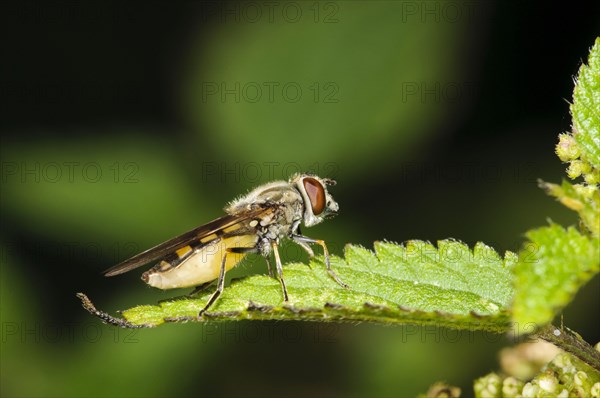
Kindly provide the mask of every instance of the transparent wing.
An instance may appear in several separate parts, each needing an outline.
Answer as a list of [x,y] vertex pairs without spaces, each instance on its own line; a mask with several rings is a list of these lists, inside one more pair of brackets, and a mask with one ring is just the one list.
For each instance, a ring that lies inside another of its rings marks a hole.
[[245,221],[265,215],[273,210],[270,206],[253,210],[235,215],[226,215],[169,240],[138,254],[114,266],[107,269],[102,273],[107,277],[121,274],[162,258],[187,245],[195,241],[201,241],[205,238],[215,234],[215,238],[226,233],[231,233],[240,228],[247,228],[249,224]]

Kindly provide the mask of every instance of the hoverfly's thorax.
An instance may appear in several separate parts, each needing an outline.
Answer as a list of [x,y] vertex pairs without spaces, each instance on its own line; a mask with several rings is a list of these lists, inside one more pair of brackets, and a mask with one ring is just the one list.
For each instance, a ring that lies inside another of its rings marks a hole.
[[270,207],[274,210],[267,215],[261,218],[256,226],[259,237],[264,240],[274,240],[284,238],[289,236],[294,232],[293,227],[297,222],[303,218],[303,197],[293,184],[285,181],[277,181],[262,186],[235,200],[225,208],[226,212],[233,215],[250,210],[257,207]]

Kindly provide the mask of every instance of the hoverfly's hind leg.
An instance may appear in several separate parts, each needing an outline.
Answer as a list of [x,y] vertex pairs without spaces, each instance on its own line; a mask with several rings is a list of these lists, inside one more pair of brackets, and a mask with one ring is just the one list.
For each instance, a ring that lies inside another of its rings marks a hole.
[[300,235],[292,235],[292,240],[302,246],[310,244],[316,244],[320,245],[323,249],[324,257],[327,270],[329,274],[338,284],[344,288],[349,288],[349,286],[340,279],[335,273],[331,267],[330,260],[330,256],[326,245],[324,241],[319,239],[314,239]]
[[278,247],[277,243],[273,241],[271,244],[274,254],[276,264],[276,268],[280,283],[282,288],[284,299],[285,302],[289,301],[288,296],[287,289],[283,278],[283,274],[282,265],[278,249]]
[[[223,257],[217,282],[217,289],[212,295],[203,309],[199,312],[198,317],[202,317],[202,316],[218,298],[222,292],[224,287],[226,269],[226,265],[227,255],[230,253],[254,253],[259,250],[255,247],[246,248],[242,247],[238,247],[234,248],[228,248],[225,252]],[[202,284],[200,287],[204,287]]]
[[220,295],[223,290],[225,278],[226,262],[228,251],[226,251],[223,257],[220,269],[220,271],[217,283],[217,288],[208,301],[204,308],[199,312],[198,316],[201,317],[207,310],[217,299]]
[[157,301],[159,302],[157,303],[171,302],[193,298],[193,296],[200,292],[204,290],[210,285],[214,282],[213,281],[209,281],[209,282],[204,283],[195,287],[190,293],[165,299]]
[[200,292],[204,290],[210,285],[211,285],[213,281],[208,281],[210,282],[206,282],[195,287],[193,291],[192,291],[185,297],[190,297],[195,295]]

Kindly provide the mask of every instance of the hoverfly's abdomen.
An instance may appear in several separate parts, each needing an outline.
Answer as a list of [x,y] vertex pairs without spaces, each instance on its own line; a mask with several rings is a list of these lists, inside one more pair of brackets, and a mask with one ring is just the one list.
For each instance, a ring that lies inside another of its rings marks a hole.
[[231,248],[239,248],[254,247],[258,239],[256,235],[242,235],[222,238],[213,241],[188,252],[185,248],[178,250],[177,256],[182,255],[179,262],[162,261],[142,275],[142,280],[151,286],[162,289],[193,287],[212,281],[218,278],[222,260],[227,253],[226,266],[227,271],[236,266],[243,258],[245,254],[226,252]]

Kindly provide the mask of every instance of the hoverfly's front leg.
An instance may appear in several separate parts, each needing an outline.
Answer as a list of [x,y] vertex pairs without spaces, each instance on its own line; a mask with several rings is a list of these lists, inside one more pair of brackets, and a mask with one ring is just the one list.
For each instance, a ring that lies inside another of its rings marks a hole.
[[[296,243],[306,251],[309,257],[309,259],[311,259],[315,256],[314,252],[308,243],[298,240],[294,240],[295,244]],[[292,239],[296,236],[302,236],[302,234],[300,229],[300,225],[297,225],[295,228],[296,233],[292,233]],[[308,268],[311,269],[310,260],[307,264]]]
[[315,256],[314,252],[310,246],[305,242],[299,241],[295,241],[295,243],[296,243],[304,249],[308,254],[310,258],[313,258]]
[[323,249],[324,257],[327,270],[329,274],[338,284],[344,288],[349,288],[349,286],[340,279],[335,273],[331,267],[330,260],[330,256],[326,245],[324,241],[319,239],[313,239],[305,236],[299,235],[292,235],[291,237],[293,241],[297,243],[303,247],[308,244],[316,244],[320,245]]
[[[226,265],[227,255],[230,253],[254,253],[258,252],[258,247],[235,247],[235,248],[227,248],[223,257],[217,282],[217,288],[213,294],[208,301],[204,308],[199,312],[198,317],[202,317],[202,316],[208,309],[218,298],[222,292],[224,287],[226,269]],[[200,287],[205,287],[201,285]]]
[[[315,256],[314,252],[310,246],[305,242],[299,241],[295,241],[295,243],[296,243],[306,251],[309,257],[309,259],[311,259]],[[311,269],[310,260],[307,264],[308,268]]]
[[276,264],[276,268],[280,283],[283,291],[284,301],[288,302],[288,295],[286,286],[283,278],[283,274],[282,265],[280,257],[278,250],[278,244],[274,241],[272,241],[271,244],[274,254]]

